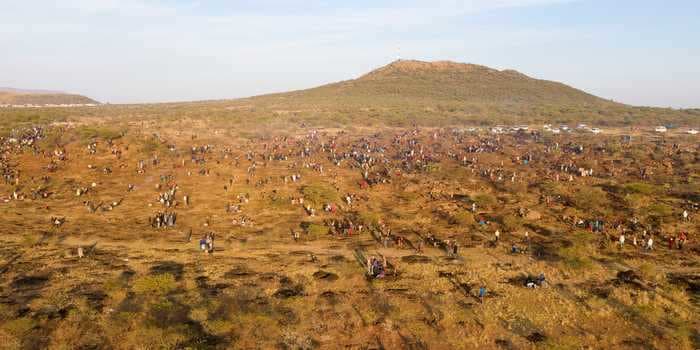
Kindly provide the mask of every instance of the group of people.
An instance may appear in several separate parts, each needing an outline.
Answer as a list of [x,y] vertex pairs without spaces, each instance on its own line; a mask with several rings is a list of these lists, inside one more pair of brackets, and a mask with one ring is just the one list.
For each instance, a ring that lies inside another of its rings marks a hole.
[[156,213],[153,217],[149,218],[149,221],[152,227],[157,228],[165,228],[175,226],[177,219],[177,212],[169,212],[160,212]]
[[210,254],[214,252],[214,233],[212,232],[208,232],[200,239],[199,244],[200,250],[205,253]]
[[385,257],[383,257],[380,259],[374,256],[372,256],[367,259],[367,271],[368,275],[372,278],[384,278],[386,274],[387,266],[387,261]]

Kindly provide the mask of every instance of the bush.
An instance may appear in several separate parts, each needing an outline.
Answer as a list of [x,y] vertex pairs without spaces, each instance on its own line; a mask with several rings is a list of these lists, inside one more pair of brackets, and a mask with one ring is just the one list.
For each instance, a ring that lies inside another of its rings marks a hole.
[[76,130],[83,141],[89,141],[94,139],[113,140],[120,138],[124,135],[125,131],[121,129],[112,127],[82,127]]
[[510,231],[511,232],[518,230],[521,226],[521,222],[520,218],[517,217],[509,214],[510,215],[505,215],[501,217],[499,221],[500,221],[506,231]]
[[381,217],[380,214],[372,212],[364,211],[358,214],[360,221],[367,225],[379,226],[379,222],[381,221]]
[[473,200],[477,203],[477,205],[484,207],[489,207],[493,206],[497,204],[497,199],[493,195],[485,193],[481,193],[474,196]]
[[176,288],[176,282],[174,276],[168,273],[163,274],[145,276],[134,282],[133,289],[136,293],[143,294],[148,294],[165,295],[172,291]]
[[572,199],[577,208],[585,210],[600,211],[608,204],[607,194],[599,188],[592,188],[583,188],[574,194]]
[[465,210],[462,210],[457,213],[451,216],[450,220],[449,220],[451,225],[452,224],[463,226],[469,226],[475,223],[475,219],[471,213]]
[[656,190],[654,186],[646,183],[640,183],[636,182],[638,183],[630,183],[623,186],[624,192],[632,194],[632,193],[639,194],[647,194],[645,195],[653,194]]
[[570,237],[572,245],[568,247],[563,247],[558,250],[558,254],[562,259],[562,263],[567,267],[575,270],[590,269],[594,264],[590,258],[594,253],[594,247],[591,243],[591,236],[584,232],[578,232]]
[[337,192],[334,188],[329,185],[322,183],[317,183],[315,184],[307,185],[301,188],[305,200],[313,204],[318,206],[322,205],[326,203],[332,203],[338,201],[339,197]]
[[649,206],[646,209],[647,214],[650,216],[659,218],[663,218],[671,216],[673,213],[673,208],[665,204],[661,203],[657,203]]

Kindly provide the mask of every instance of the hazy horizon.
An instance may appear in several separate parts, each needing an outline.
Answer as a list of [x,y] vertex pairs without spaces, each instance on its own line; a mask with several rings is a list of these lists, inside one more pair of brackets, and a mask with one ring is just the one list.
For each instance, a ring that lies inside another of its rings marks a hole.
[[392,0],[343,2],[262,0],[251,5],[238,1],[140,0],[69,0],[56,3],[44,0],[31,0],[10,5],[0,15],[0,45],[7,48],[0,58],[0,85],[18,89],[63,91],[80,94],[108,103],[171,102],[237,98],[302,89],[357,77],[397,59],[444,60],[483,65],[498,69],[514,69],[535,78],[558,81],[607,99],[633,105],[685,108],[700,107],[700,66],[700,44],[694,39],[700,31],[694,15],[700,11],[700,3],[679,0],[667,5],[652,1],[627,1],[548,0],[396,1]]

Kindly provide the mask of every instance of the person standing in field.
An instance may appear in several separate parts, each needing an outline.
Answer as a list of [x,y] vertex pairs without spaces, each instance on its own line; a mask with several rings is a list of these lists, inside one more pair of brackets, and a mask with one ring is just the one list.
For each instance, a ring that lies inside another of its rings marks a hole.
[[620,249],[622,249],[624,245],[625,241],[625,237],[624,233],[620,235],[619,240]]

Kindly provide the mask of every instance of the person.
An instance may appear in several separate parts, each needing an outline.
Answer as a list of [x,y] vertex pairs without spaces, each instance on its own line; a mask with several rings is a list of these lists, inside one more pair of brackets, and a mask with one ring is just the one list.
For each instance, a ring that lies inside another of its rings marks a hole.
[[208,251],[206,251],[210,254],[213,253],[214,249],[214,238],[213,233],[209,233],[207,237],[207,245]]
[[370,258],[368,258],[368,273],[370,277],[375,278],[383,278],[384,276],[384,266],[380,260],[373,256]]
[[545,275],[542,271],[538,277],[537,276],[536,282],[538,286],[542,286],[546,281]]
[[684,210],[682,214],[683,220],[684,221],[688,221],[688,214],[687,210]]
[[497,229],[495,232],[495,242],[498,242],[500,237],[500,231]]
[[200,250],[203,252],[205,252],[207,249],[207,241],[206,237],[203,237],[199,242],[200,246]]
[[620,235],[619,239],[620,249],[622,249],[624,245],[625,241],[625,237],[624,233]]
[[646,244],[646,249],[648,250],[652,250],[653,248],[653,238],[650,236]]
[[479,290],[479,299],[482,304],[485,297],[487,292],[486,287],[482,285]]
[[512,254],[516,254],[519,253],[519,249],[515,243],[513,243],[511,248],[511,252]]
[[687,233],[683,231],[681,231],[677,240],[676,239],[678,249],[681,250],[683,249],[683,246],[687,240]]

